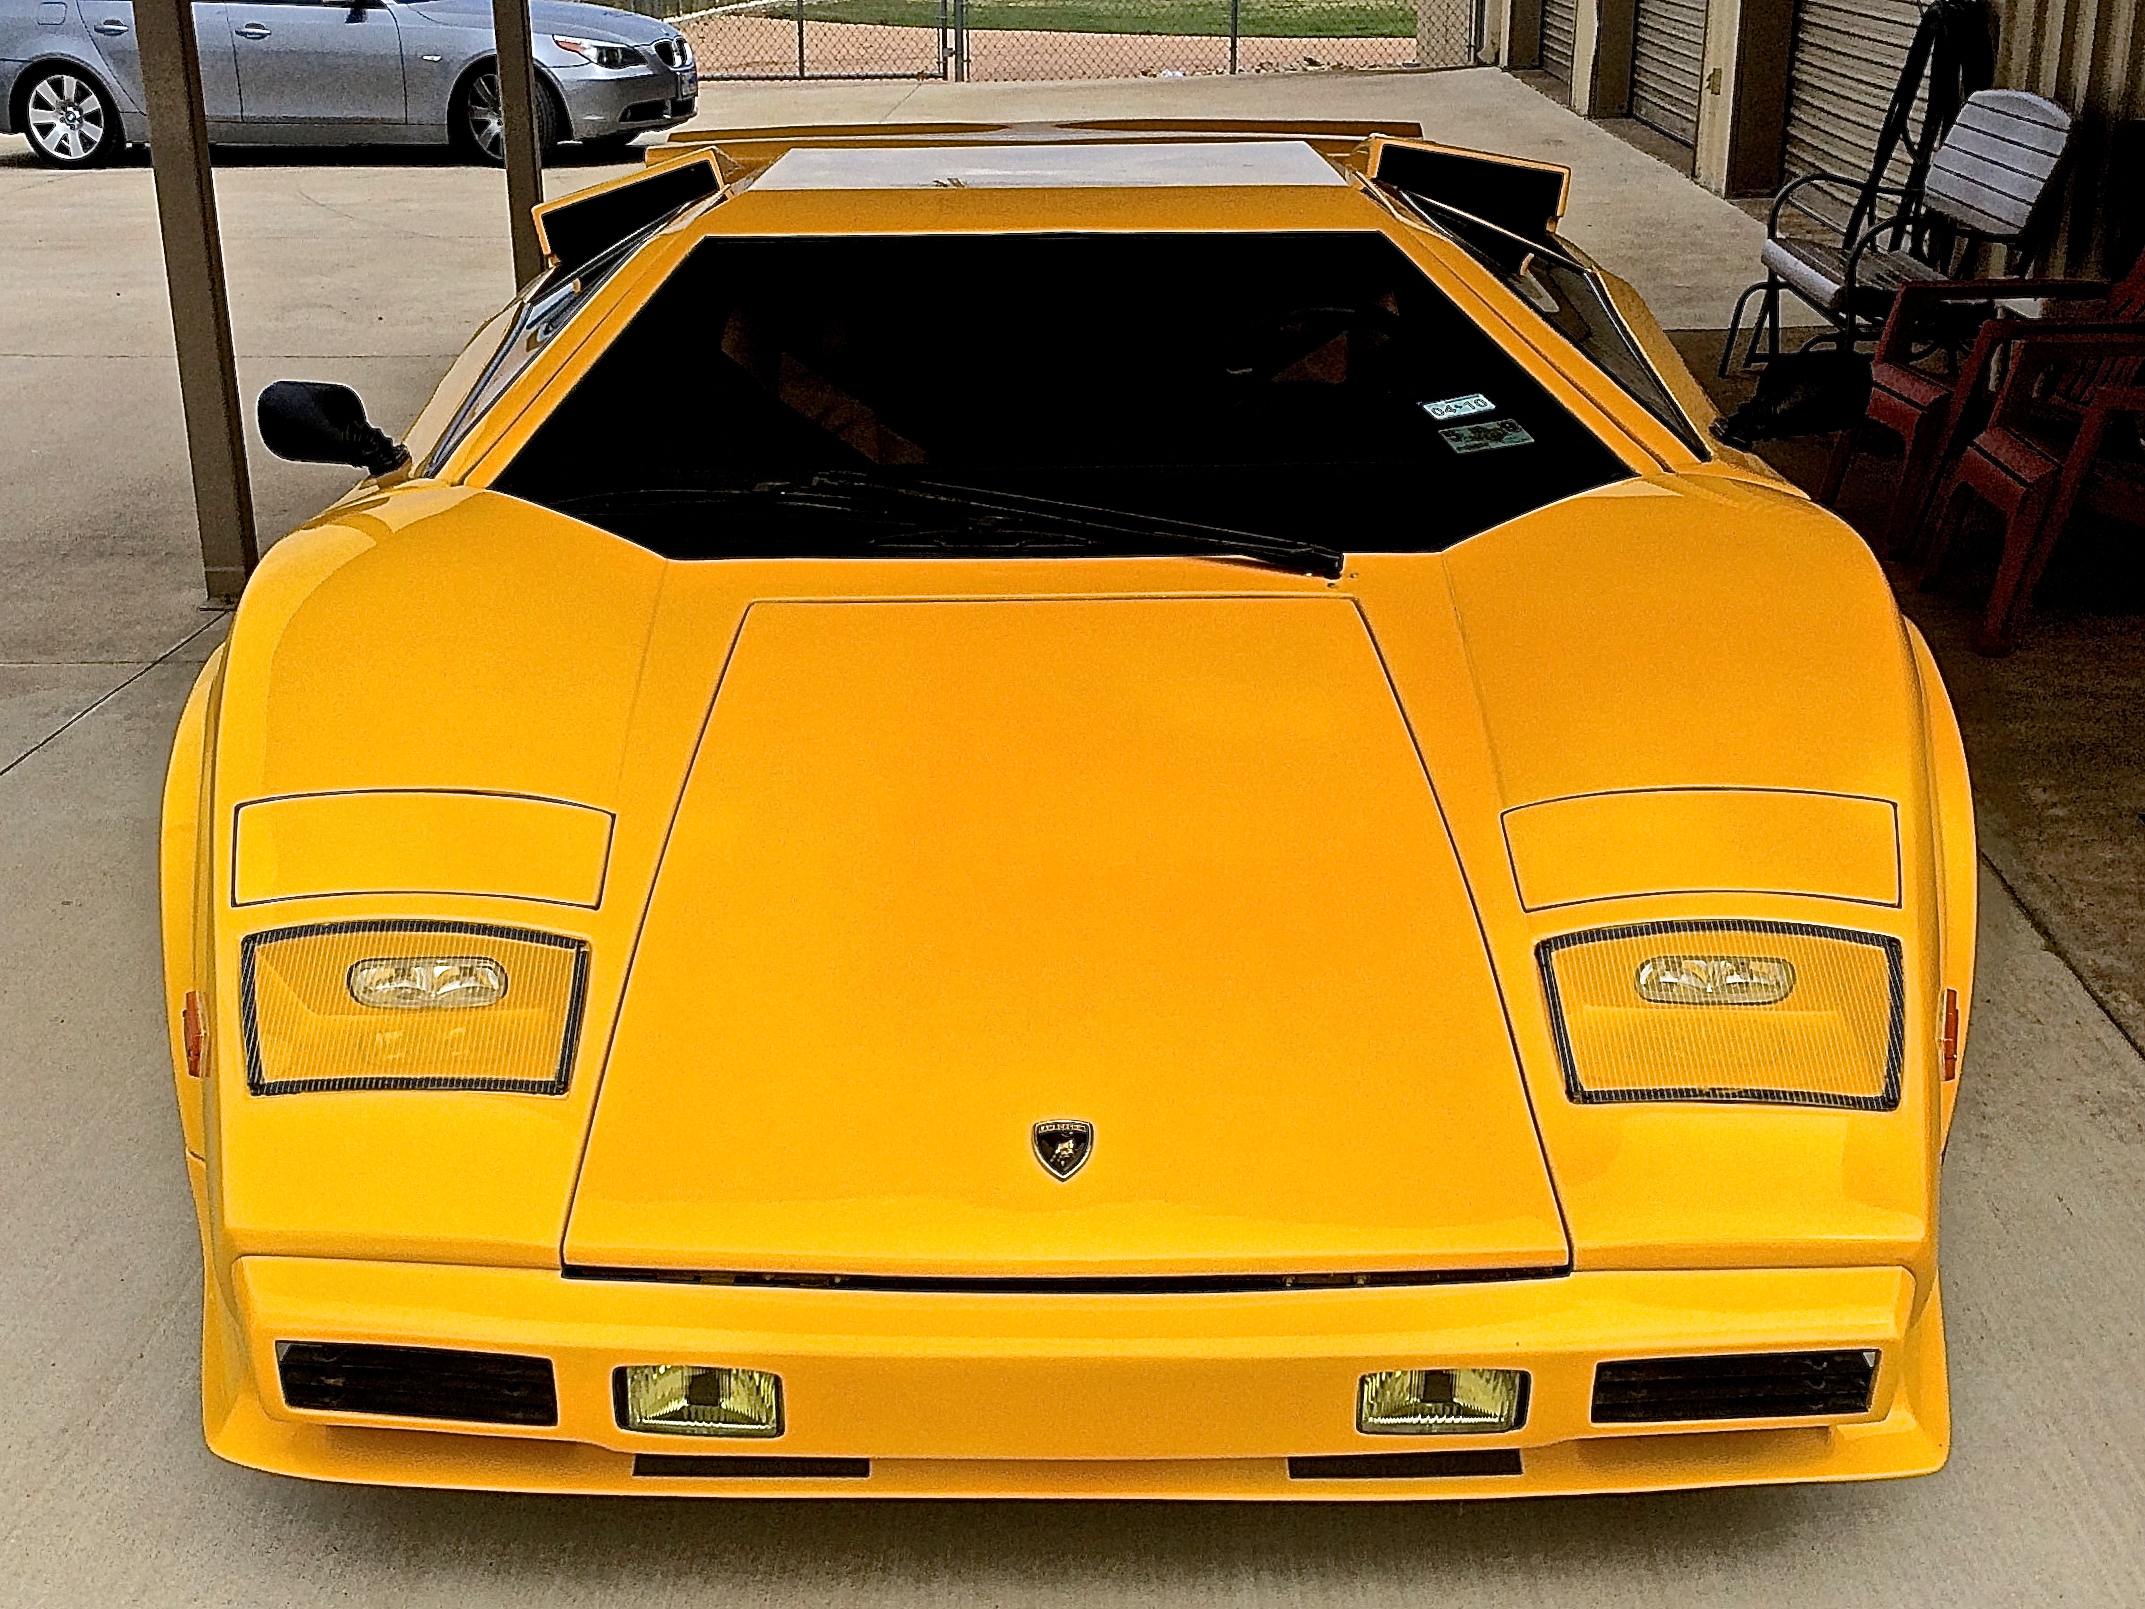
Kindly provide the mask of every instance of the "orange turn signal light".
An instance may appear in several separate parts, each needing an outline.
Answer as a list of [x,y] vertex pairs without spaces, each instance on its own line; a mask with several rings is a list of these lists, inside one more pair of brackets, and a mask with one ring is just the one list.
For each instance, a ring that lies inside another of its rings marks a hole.
[[182,1008],[182,1041],[189,1077],[202,1078],[207,1036],[199,995],[190,990],[185,993]]
[[1957,990],[1947,989],[1944,997],[1942,1039],[1942,1077],[1945,1082],[1955,1081],[1958,1075],[1960,1021]]

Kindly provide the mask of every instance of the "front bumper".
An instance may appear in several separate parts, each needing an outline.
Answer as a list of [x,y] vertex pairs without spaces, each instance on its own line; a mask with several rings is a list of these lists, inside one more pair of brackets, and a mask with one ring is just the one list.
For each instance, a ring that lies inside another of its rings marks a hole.
[[584,66],[549,69],[560,90],[573,138],[600,138],[607,135],[669,128],[692,117],[697,106],[698,83],[695,68],[673,69],[654,63],[626,70],[607,70]]
[[[1913,1277],[1899,1269],[1582,1273],[1555,1279],[1394,1289],[1300,1290],[1219,1295],[1026,1296],[776,1289],[593,1282],[539,1271],[248,1257],[234,1267],[235,1311],[211,1283],[205,1308],[204,1417],[210,1447],[238,1464],[317,1479],[472,1488],[680,1495],[1117,1496],[1211,1498],[1450,1498],[1910,1476],[1940,1468],[1949,1442],[1941,1316],[1935,1292],[1916,1309]],[[453,1427],[289,1410],[281,1400],[274,1356],[279,1339],[464,1348],[549,1356],[556,1372],[560,1423],[549,1428]],[[1853,1419],[1604,1429],[1588,1421],[1594,1365],[1607,1358],[1815,1348],[1870,1347],[1882,1353],[1871,1412]],[[626,1433],[613,1422],[611,1370],[639,1362],[707,1362],[771,1369],[783,1376],[788,1425],[777,1441],[736,1441]],[[1472,1365],[1524,1367],[1534,1375],[1528,1422],[1503,1436],[1364,1436],[1353,1425],[1357,1379],[1371,1368]],[[1423,1477],[1291,1478],[1291,1457],[1516,1449],[1519,1473],[1466,1473],[1483,1462],[1441,1460]],[[850,1460],[843,1475],[790,1475],[831,1465],[770,1465],[752,1475],[662,1461],[726,1456]]]

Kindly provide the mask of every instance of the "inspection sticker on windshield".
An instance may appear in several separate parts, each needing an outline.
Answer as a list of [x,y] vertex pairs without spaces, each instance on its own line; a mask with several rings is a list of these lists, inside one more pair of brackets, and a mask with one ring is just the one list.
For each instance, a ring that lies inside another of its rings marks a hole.
[[1483,394],[1475,393],[1419,404],[1431,418],[1438,421],[1463,418],[1494,411],[1494,404]]
[[1529,444],[1535,440],[1515,419],[1501,418],[1443,429],[1437,433],[1457,453],[1463,454]]

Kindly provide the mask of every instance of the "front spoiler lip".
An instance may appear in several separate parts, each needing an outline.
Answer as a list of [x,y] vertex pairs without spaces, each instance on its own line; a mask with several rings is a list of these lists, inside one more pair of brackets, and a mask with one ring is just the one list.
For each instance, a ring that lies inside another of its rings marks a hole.
[[[549,1272],[248,1257],[234,1266],[235,1312],[211,1281],[204,1323],[204,1415],[210,1447],[232,1461],[293,1475],[377,1483],[577,1492],[1228,1497],[1434,1497],[1616,1490],[1918,1474],[1941,1465],[1946,1438],[1940,1317],[1933,1296],[1912,1319],[1914,1278],[1899,1268],[1576,1274],[1565,1280],[1481,1286],[1177,1296],[995,1296],[589,1285]],[[527,1432],[293,1413],[279,1402],[273,1343],[294,1338],[527,1349],[551,1355],[559,1376],[560,1424]],[[1871,1414],[1827,1421],[1596,1427],[1586,1421],[1593,1365],[1602,1357],[1843,1344],[1873,1345],[1884,1353]],[[621,1432],[612,1420],[610,1370],[630,1361],[724,1361],[782,1371],[791,1415],[781,1441],[735,1444]],[[1523,1429],[1504,1436],[1362,1437],[1351,1423],[1356,1380],[1367,1367],[1519,1365],[1534,1374],[1533,1408]],[[1434,1479],[1290,1479],[1289,1457],[1515,1448],[1524,1471]],[[635,1455],[730,1452],[871,1461],[868,1479],[636,1477]]]

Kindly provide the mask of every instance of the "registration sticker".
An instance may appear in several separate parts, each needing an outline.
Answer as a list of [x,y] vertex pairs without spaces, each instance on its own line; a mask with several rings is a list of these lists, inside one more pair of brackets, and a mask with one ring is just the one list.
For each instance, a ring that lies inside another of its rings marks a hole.
[[1447,428],[1438,432],[1441,437],[1454,452],[1463,454],[1529,444],[1535,440],[1515,419],[1504,418]]
[[1494,403],[1484,395],[1476,393],[1419,404],[1433,420],[1442,421],[1465,418],[1494,411]]

